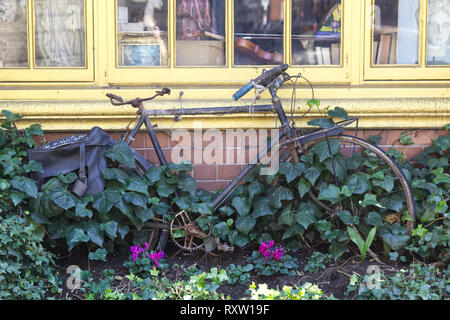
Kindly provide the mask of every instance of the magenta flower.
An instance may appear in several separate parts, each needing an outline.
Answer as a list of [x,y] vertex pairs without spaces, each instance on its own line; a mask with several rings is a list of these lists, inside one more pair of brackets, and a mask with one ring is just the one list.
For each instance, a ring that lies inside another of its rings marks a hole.
[[284,252],[284,250],[281,246],[280,244],[272,253],[273,258],[277,261],[281,261],[280,260]]
[[262,254],[265,258],[265,264],[272,256],[276,261],[280,261],[281,258],[284,252],[284,250],[280,244],[275,250],[271,250],[274,245],[274,241],[270,241],[267,243],[263,241],[260,246],[258,252]]
[[163,258],[164,256],[164,252],[160,251],[162,252],[156,252],[148,254],[147,257],[148,257],[154,261],[155,265],[156,266],[152,268],[156,268],[159,266],[159,260]]

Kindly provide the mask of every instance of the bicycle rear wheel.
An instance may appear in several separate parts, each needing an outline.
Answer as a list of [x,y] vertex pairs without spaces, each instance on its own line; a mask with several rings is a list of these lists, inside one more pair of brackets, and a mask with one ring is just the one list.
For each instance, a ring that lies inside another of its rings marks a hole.
[[[293,148],[281,152],[281,161],[299,162],[304,165],[304,173],[298,184],[299,195],[302,197],[308,194],[314,202],[329,214],[338,223],[350,224],[357,221],[368,228],[374,226],[382,227],[396,223],[406,228],[407,233],[411,234],[415,219],[415,207],[413,195],[407,179],[397,163],[386,154],[383,150],[367,141],[354,136],[342,135],[324,136]],[[337,220],[336,216],[342,218]]]

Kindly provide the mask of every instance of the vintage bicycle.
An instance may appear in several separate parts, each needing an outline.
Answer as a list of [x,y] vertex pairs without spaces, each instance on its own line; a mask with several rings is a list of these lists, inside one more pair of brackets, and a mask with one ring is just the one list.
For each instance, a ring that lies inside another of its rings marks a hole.
[[[343,155],[348,159],[368,155],[385,164],[386,169],[395,180],[395,185],[391,189],[406,203],[406,208],[402,208],[410,216],[406,221],[406,226],[409,234],[413,228],[416,214],[413,195],[405,175],[393,159],[377,146],[366,140],[357,137],[356,133],[358,118],[350,118],[337,123],[332,127],[320,129],[306,133],[295,127],[294,122],[290,122],[277,92],[285,83],[300,76],[292,76],[287,73],[288,65],[284,64],[266,71],[237,91],[232,97],[237,100],[255,88],[258,96],[267,89],[272,97],[272,103],[267,105],[255,105],[255,98],[249,106],[239,106],[200,108],[160,109],[146,109],[144,103],[157,97],[170,94],[170,89],[164,88],[148,98],[137,98],[126,101],[120,96],[110,93],[106,94],[113,106],[120,106],[129,105],[137,109],[137,119],[132,129],[123,136],[122,141],[131,146],[139,130],[145,125],[160,165],[169,165],[159,143],[152,120],[162,116],[174,116],[177,121],[184,115],[220,115],[236,113],[274,113],[280,124],[279,142],[274,141],[268,142],[262,152],[252,161],[220,192],[216,195],[213,201],[213,209],[216,210],[226,203],[232,193],[272,150],[279,148],[279,162],[289,161],[293,163],[299,162],[302,156],[308,155],[319,146],[328,150],[328,168],[336,183],[339,184],[339,170]],[[180,210],[170,222],[164,217],[156,217],[145,225],[150,233],[149,243],[157,250],[164,250],[169,236],[179,248],[191,251],[203,248],[209,233],[201,229],[198,222],[201,215]],[[342,210],[342,203],[331,203],[324,200],[320,200],[311,188],[307,194],[315,203],[332,216]],[[154,165],[137,152],[133,151],[138,172],[143,174]],[[352,165],[353,172],[363,172],[367,163],[354,161]],[[352,213],[356,215],[365,209],[355,203],[351,203]],[[355,135],[344,134],[347,127],[356,123]],[[177,230],[183,230],[184,237],[174,236]],[[51,148],[58,148],[62,144],[54,143]]]

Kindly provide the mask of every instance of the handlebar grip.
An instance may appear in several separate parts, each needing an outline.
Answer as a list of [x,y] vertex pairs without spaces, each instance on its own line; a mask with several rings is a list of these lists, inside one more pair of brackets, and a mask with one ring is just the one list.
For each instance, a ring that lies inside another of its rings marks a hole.
[[253,82],[250,82],[244,86],[237,91],[233,96],[233,99],[236,101],[246,94],[247,93],[253,88]]
[[122,102],[123,102],[123,101],[122,97],[115,95],[111,93],[108,93],[105,95],[111,99],[118,100],[116,101]]

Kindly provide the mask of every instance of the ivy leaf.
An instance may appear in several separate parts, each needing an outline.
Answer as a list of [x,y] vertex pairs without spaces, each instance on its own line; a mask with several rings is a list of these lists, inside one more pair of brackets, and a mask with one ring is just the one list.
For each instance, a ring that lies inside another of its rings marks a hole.
[[67,184],[67,185],[72,183],[76,181],[77,180],[77,176],[76,174],[72,172],[66,175],[65,175],[60,172],[59,172],[57,177],[62,183]]
[[67,189],[63,188],[53,188],[55,189],[51,189],[48,193],[48,197],[55,203],[60,207],[66,210],[67,210],[75,206],[78,201],[76,197],[70,192]]
[[84,228],[89,238],[92,242],[96,244],[100,247],[103,245],[104,239],[104,232],[100,229],[100,225],[97,221],[93,220],[88,220]]
[[292,210],[291,212],[291,205],[288,206],[288,207],[283,210],[278,219],[278,225],[281,226],[283,225],[290,226],[294,223],[295,219],[295,214]]
[[97,260],[106,261],[107,250],[102,248],[101,248],[99,249],[98,249],[94,252],[90,252],[88,256],[89,258],[89,260]]
[[104,168],[102,172],[103,176],[106,180],[112,180],[114,179],[122,183],[123,184],[125,184],[127,179],[127,173],[121,169],[119,168]]
[[35,181],[29,178],[22,176],[15,176],[10,182],[11,186],[14,188],[23,192],[29,196],[33,198],[37,198],[38,189]]
[[340,256],[349,251],[348,247],[345,242],[339,242],[330,244],[328,251],[336,261]]
[[271,215],[275,213],[274,212],[271,207],[270,204],[270,200],[267,198],[260,198],[255,202],[253,211],[252,212],[252,216],[256,218],[267,215]]
[[120,141],[109,148],[104,152],[104,156],[108,158],[109,158],[129,167],[134,168],[136,167],[135,160],[133,152],[126,142]]
[[365,219],[366,223],[372,226],[378,226],[376,227],[383,226],[383,221],[381,216],[376,212],[371,211]]
[[346,210],[341,210],[338,215],[340,219],[344,224],[349,225],[358,225],[359,223],[359,219],[357,216],[353,216],[350,212]]
[[299,207],[299,211],[295,214],[295,218],[297,222],[298,223],[305,229],[306,229],[312,224],[317,221],[316,215],[315,215],[314,211],[305,207],[300,205]]
[[403,209],[404,205],[404,194],[402,193],[397,193],[381,199],[380,198],[381,206],[381,207],[392,210],[398,212],[399,212]]
[[69,251],[71,251],[76,244],[83,242],[88,242],[89,240],[89,236],[85,233],[83,229],[75,227],[67,234],[66,241],[67,242]]
[[412,140],[411,136],[409,136],[407,132],[402,132],[399,140],[401,144],[406,145],[410,145],[414,144],[413,140]]
[[108,236],[109,236],[111,240],[114,240],[116,237],[117,230],[118,224],[116,221],[110,221],[100,224],[100,229],[105,231]]
[[153,208],[142,208],[140,207],[136,209],[135,212],[136,217],[140,219],[142,221],[140,222],[145,222],[155,217],[155,215],[152,209]]
[[264,186],[260,183],[258,181],[254,180],[249,184],[248,189],[250,199],[251,199],[255,198],[253,197],[263,192],[264,190]]
[[325,200],[329,201],[333,204],[334,204],[340,201],[340,188],[332,184],[331,184],[329,185],[328,185],[320,191],[318,198],[320,200]]
[[353,173],[347,180],[345,184],[347,185],[350,190],[352,190],[353,194],[362,194],[366,193],[369,189],[369,181],[367,175],[368,174],[360,173]]
[[243,216],[247,215],[250,211],[251,207],[251,204],[250,200],[246,197],[235,197],[232,201],[232,205],[236,210],[239,215]]
[[234,246],[242,247],[246,246],[249,242],[248,238],[244,235],[236,230],[231,230],[228,235],[228,238],[231,244],[236,245]]
[[321,174],[321,170],[317,167],[319,166],[310,166],[312,167],[308,167],[305,171],[305,177],[311,184],[313,187],[320,174]]
[[100,193],[96,196],[95,197],[92,205],[99,213],[104,214],[108,213],[114,205],[115,203],[119,201],[120,197],[120,193],[117,191],[104,190],[104,191]]
[[300,163],[293,164],[290,162],[282,162],[279,168],[279,172],[285,176],[286,178],[287,183],[289,183],[294,180],[299,176],[305,171],[305,166],[304,164],[299,162]]
[[339,181],[345,181],[345,180],[347,176],[347,162],[345,158],[341,155],[336,155],[333,159],[329,158],[324,162],[325,166],[331,173],[337,177]]
[[271,196],[270,201],[271,205],[275,208],[278,209],[282,207],[282,202],[280,201],[287,200],[293,200],[293,196],[292,191],[282,186],[279,186],[273,193]]
[[309,121],[307,124],[311,126],[316,126],[325,129],[331,128],[335,126],[335,125],[334,121],[330,118],[321,118],[317,119],[314,119]]
[[248,233],[252,230],[256,223],[256,219],[251,216],[252,215],[248,215],[246,216],[241,216],[236,219],[235,223],[236,229],[244,235],[248,235]]
[[283,233],[282,240],[283,240],[299,235],[303,235],[303,234],[305,230],[300,224],[296,223],[291,226]]
[[139,178],[140,177],[132,177],[128,178],[128,183],[126,189],[126,190],[130,191],[134,191],[148,196],[149,195],[148,190],[148,185],[144,180]]
[[393,176],[389,175],[385,175],[383,179],[373,179],[372,182],[375,186],[378,186],[382,188],[389,193],[393,191],[395,178]]
[[14,205],[15,206],[16,206],[22,202],[27,196],[25,193],[19,191],[13,190],[11,190],[9,196]]
[[124,198],[125,202],[132,204],[138,207],[145,208],[143,209],[147,208],[147,200],[146,196],[140,193],[134,192],[130,192],[123,195],[123,200]]
[[119,234],[122,239],[126,239],[125,238],[128,233],[130,229],[127,225],[119,225],[117,229],[117,233]]
[[181,197],[175,197],[174,200],[175,204],[182,210],[186,210],[191,207],[191,203],[190,198],[191,197],[185,196]]
[[166,169],[166,167],[164,166],[154,166],[150,168],[150,169],[145,175],[148,180],[153,184],[162,179],[163,174]]
[[375,206],[381,208],[383,208],[383,205],[379,202],[377,200],[377,195],[368,193],[364,195],[364,200],[360,201],[359,200],[360,205],[364,207],[365,208],[369,206]]
[[391,233],[387,232],[389,233],[383,233],[381,236],[384,241],[392,250],[396,251],[406,246],[410,238],[408,235],[395,234]]
[[92,210],[87,209],[85,205],[80,202],[75,205],[75,216],[82,218],[85,217],[92,218],[93,214]]
[[229,232],[229,228],[226,222],[225,221],[221,221],[213,226],[212,231],[213,235],[216,236],[226,236]]
[[159,196],[166,198],[173,193],[174,193],[177,187],[175,184],[168,184],[166,180],[165,179],[161,179],[158,184],[157,188],[157,192]]
[[8,189],[12,186],[10,184],[7,180],[3,179],[0,179],[0,191],[3,191]]
[[178,182],[178,187],[183,191],[187,192],[191,194],[195,194],[197,184],[196,180],[192,178],[192,176],[187,173],[184,173],[179,176],[181,180],[182,181]]
[[340,118],[345,120],[349,120],[349,118],[348,114],[345,109],[344,109],[340,107],[335,107],[335,109],[333,110],[329,110],[328,113],[329,116],[334,117]]
[[331,138],[328,138],[317,143],[313,146],[311,150],[316,154],[318,155],[321,162],[322,162],[326,159],[339,153],[340,149],[340,145],[339,140]]
[[192,207],[193,211],[196,212],[201,213],[199,214],[204,214],[208,215],[212,214],[212,204],[210,203],[201,203],[197,204],[194,204]]
[[33,160],[30,161],[22,167],[24,168],[24,169],[26,173],[33,172],[43,172],[43,168],[41,163]]
[[301,199],[302,198],[310,191],[311,186],[306,179],[302,178],[301,178],[298,183],[297,188]]

